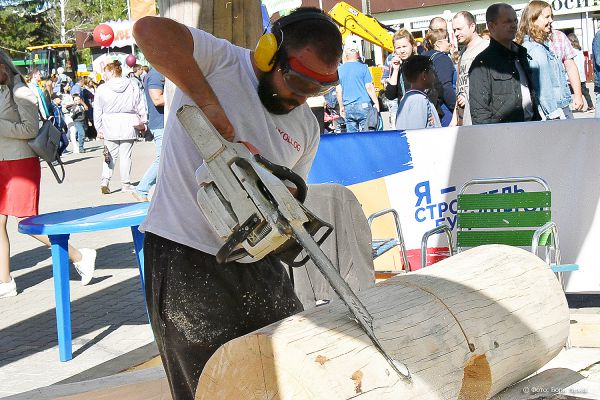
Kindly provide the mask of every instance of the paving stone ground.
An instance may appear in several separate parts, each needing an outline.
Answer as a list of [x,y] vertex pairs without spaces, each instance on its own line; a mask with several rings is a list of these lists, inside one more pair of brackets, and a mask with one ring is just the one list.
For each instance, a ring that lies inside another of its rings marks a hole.
[[[71,265],[70,272],[72,333],[73,341],[73,361],[59,362],[50,251],[35,239],[17,232],[17,220],[11,219],[8,229],[11,240],[11,269],[19,294],[12,298],[0,299],[0,397],[16,394],[64,380],[114,358],[151,343],[153,338],[146,314],[130,230],[124,229],[71,235],[71,243],[79,248],[88,247],[97,249],[96,274],[89,286],[81,286],[79,276]],[[103,162],[101,141],[85,142],[89,152],[64,156],[66,179],[61,186],[57,183],[46,165],[42,163],[42,181],[40,207],[40,213],[83,207],[136,201],[130,194],[121,192],[118,165],[111,183],[112,194],[102,195],[99,189],[101,167]],[[154,157],[154,143],[136,142],[133,152],[132,180],[137,183]]]

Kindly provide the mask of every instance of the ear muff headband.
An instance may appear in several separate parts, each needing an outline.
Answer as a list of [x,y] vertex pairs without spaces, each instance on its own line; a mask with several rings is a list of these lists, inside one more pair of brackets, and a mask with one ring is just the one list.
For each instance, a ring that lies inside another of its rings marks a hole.
[[258,69],[263,72],[268,72],[272,70],[274,66],[279,48],[282,42],[282,29],[286,26],[305,20],[323,20],[335,25],[329,16],[320,10],[311,10],[299,11],[281,18],[274,23],[272,29],[272,33],[263,34],[260,38],[255,49],[254,56],[255,62]]

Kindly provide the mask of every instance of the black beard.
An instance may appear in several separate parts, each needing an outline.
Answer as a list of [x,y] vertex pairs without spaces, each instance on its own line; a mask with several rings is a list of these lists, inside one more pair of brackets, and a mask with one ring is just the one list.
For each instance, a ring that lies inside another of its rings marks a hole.
[[274,72],[270,71],[271,72],[263,73],[259,78],[259,82],[257,92],[260,100],[264,107],[271,113],[278,115],[284,115],[293,110],[288,107],[291,105],[295,108],[301,104],[293,100],[287,100],[280,97],[275,88],[272,77]]

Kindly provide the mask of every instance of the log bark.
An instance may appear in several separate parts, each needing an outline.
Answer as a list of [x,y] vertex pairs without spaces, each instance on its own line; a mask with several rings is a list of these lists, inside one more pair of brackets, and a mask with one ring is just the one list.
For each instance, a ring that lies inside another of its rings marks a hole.
[[220,348],[208,362],[199,380],[195,399],[297,399],[301,400],[322,399],[485,399],[536,371],[556,355],[564,345],[569,331],[569,312],[564,294],[554,275],[543,261],[526,250],[494,244],[469,250],[417,272],[395,277],[358,294],[373,317],[375,332],[386,352],[408,366],[413,379],[409,384],[397,376],[355,322],[350,319],[348,310],[340,301],[301,313],[229,342]]

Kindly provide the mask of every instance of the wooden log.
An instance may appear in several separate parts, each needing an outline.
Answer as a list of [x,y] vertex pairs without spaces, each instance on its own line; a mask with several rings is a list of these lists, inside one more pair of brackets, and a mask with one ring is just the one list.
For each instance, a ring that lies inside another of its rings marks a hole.
[[359,293],[360,298],[373,316],[375,332],[386,352],[407,365],[412,375],[412,381],[408,383],[398,377],[355,322],[350,319],[348,310],[340,301],[301,313],[229,342],[220,348],[207,363],[198,383],[196,399],[302,399],[420,399],[486,399],[513,383],[533,373],[556,355],[564,345],[569,331],[569,312],[564,294],[554,275],[543,261],[526,250],[500,245],[493,245],[471,249],[423,270],[389,279],[376,287]]

